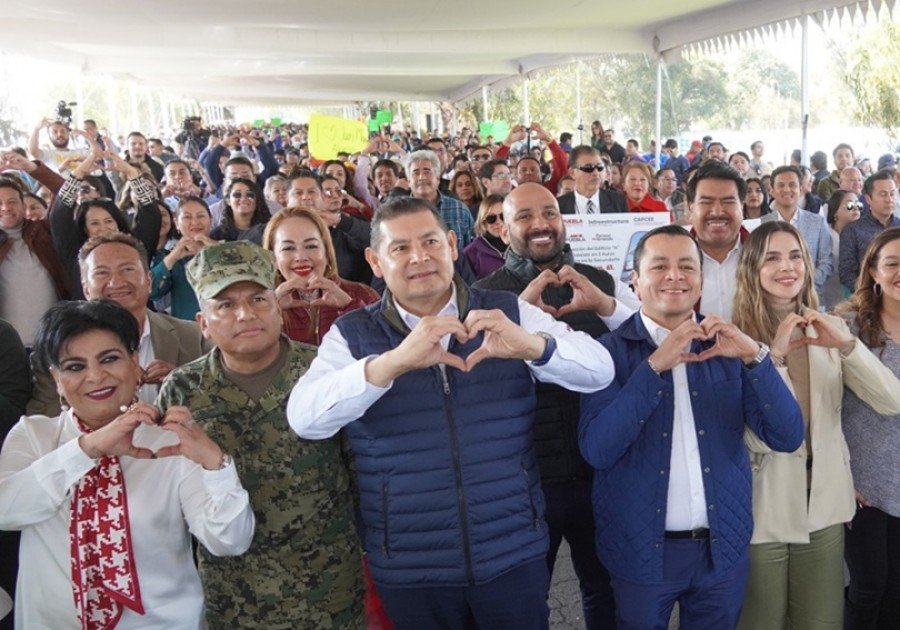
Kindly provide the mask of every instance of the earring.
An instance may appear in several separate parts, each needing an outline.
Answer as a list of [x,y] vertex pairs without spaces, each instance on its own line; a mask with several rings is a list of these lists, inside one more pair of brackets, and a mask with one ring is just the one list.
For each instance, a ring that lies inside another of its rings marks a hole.
[[70,407],[62,393],[58,393],[60,408],[63,413],[67,412],[70,408]]
[[883,290],[880,284],[876,282],[876,283],[873,284],[872,290],[873,294],[877,297],[881,297],[883,293]]

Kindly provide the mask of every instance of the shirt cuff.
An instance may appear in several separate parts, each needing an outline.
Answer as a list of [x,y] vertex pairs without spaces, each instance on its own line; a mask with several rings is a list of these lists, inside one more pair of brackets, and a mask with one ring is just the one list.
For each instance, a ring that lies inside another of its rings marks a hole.
[[204,486],[211,498],[218,503],[222,499],[234,491],[242,488],[234,458],[224,469],[207,470],[198,464],[198,466],[202,472],[202,477]]
[[616,298],[614,312],[608,316],[599,316],[609,330],[614,330],[620,326],[626,319],[632,315],[635,311]]

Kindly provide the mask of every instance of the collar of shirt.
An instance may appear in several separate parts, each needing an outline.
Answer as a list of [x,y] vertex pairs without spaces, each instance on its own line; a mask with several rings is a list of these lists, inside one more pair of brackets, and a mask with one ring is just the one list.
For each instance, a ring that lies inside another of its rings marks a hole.
[[[451,283],[452,292],[449,300],[445,306],[439,311],[438,316],[448,316],[450,315],[458,317],[459,313],[457,298],[457,292],[455,283]],[[409,312],[405,309],[394,299],[394,305],[403,320],[412,331],[416,327],[422,318]]]
[[[668,336],[671,332],[670,330],[659,324],[645,314],[645,313],[642,307],[639,311],[641,319],[646,329],[658,347]],[[691,319],[696,322],[696,314],[691,311]]]
[[149,317],[145,312],[145,316],[143,320],[141,336],[139,342],[139,348],[144,349],[146,345],[150,344],[151,341],[150,336],[150,324]]
[[709,261],[717,265],[723,265],[731,258],[735,256],[739,256],[742,244],[740,236],[739,236],[733,248],[728,253],[725,258],[721,263],[710,256],[701,247],[701,251],[704,258],[703,264],[705,268],[708,261]]
[[582,195],[577,191],[574,191],[576,204],[576,207],[580,213],[584,213],[588,200],[590,200],[594,203],[595,209],[599,212],[600,205],[599,204],[599,189],[589,198]]
[[[801,210],[802,209],[798,206],[795,210],[791,219],[789,223],[793,226],[796,227],[798,223]],[[783,216],[780,210],[776,208],[776,212],[778,215],[780,220],[784,220]]]

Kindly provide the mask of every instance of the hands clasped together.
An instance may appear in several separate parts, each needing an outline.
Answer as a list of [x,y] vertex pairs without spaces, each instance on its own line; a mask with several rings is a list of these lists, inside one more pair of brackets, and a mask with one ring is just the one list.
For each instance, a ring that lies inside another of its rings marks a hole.
[[[104,426],[79,438],[79,445],[86,454],[93,459],[105,456],[126,456],[139,459],[151,459],[181,455],[209,470],[217,469],[222,462],[223,454],[219,447],[193,419],[190,411],[185,407],[171,407],[164,415],[154,406],[144,402],[139,402],[132,405],[120,415]],[[154,453],[151,449],[134,445],[134,433],[141,424],[154,426],[159,425],[162,429],[177,434],[180,443],[163,447]]]

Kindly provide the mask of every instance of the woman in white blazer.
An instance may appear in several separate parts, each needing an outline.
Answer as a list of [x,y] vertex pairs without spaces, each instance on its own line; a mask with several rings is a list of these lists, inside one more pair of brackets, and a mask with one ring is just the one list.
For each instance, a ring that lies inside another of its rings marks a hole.
[[900,381],[852,334],[842,319],[819,313],[811,260],[804,240],[795,227],[783,222],[770,222],[756,229],[742,248],[734,306],[734,323],[750,336],[771,345],[770,355],[799,402],[807,429],[807,439],[795,453],[774,453],[749,431],[746,438],[752,461],[754,530],[751,542],[751,566],[740,628],[765,630],[842,628],[843,618],[843,524],[853,518],[855,503],[848,451],[841,427],[841,408],[844,385],[879,413],[900,413]]

